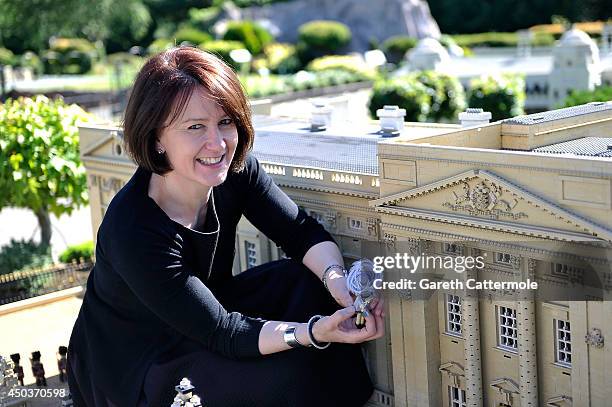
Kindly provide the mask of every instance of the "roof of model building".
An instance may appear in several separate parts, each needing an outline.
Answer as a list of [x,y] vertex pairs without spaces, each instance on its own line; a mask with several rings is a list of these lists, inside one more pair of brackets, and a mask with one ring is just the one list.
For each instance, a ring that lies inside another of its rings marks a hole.
[[538,124],[546,122],[574,117],[582,115],[601,111],[612,110],[612,101],[606,102],[592,102],[587,104],[571,107],[527,115],[518,116],[504,120],[503,122],[507,124],[527,125]]
[[584,137],[578,139],[557,143],[537,148],[532,151],[537,152],[559,154],[570,154],[595,157],[607,157],[612,158],[612,138],[604,137]]
[[[378,175],[377,143],[385,138],[380,132],[380,127],[378,123],[372,123],[367,125],[346,123],[338,126],[331,126],[326,130],[318,132],[310,132],[310,125],[307,121],[292,119],[263,116],[254,116],[253,121],[256,133],[253,151],[254,155],[261,161],[283,165],[302,166],[335,171],[352,172],[373,175]],[[460,126],[429,123],[406,123],[401,135],[402,140],[409,141],[444,133]]]

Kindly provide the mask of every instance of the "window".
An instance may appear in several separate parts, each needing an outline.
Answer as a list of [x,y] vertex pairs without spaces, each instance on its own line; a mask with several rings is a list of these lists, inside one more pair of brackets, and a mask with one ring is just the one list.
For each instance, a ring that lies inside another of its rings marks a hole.
[[444,244],[443,242],[443,251],[444,253],[453,254],[460,254],[460,248],[457,244],[453,243],[449,243],[445,242]]
[[313,210],[309,211],[309,215],[315,219],[318,223],[323,224],[325,223],[324,215],[322,213],[315,211],[311,211]]
[[569,321],[554,319],[555,329],[555,362],[556,362],[567,367],[571,367],[571,336],[570,323]]
[[583,283],[584,278],[584,270],[580,268],[561,263],[552,263],[552,269],[551,274],[554,276],[569,280],[573,282]]
[[360,230],[363,228],[363,224],[361,220],[349,217],[347,218],[349,230],[350,229],[356,230]]
[[449,399],[450,407],[466,407],[466,391],[453,386],[449,386]]
[[251,242],[247,241],[245,241],[245,249],[246,265],[248,269],[257,265],[257,249],[255,244]]
[[517,327],[516,310],[505,306],[498,306],[497,310],[498,316],[498,344],[501,348],[513,351],[518,350],[517,341]]
[[508,253],[496,252],[495,257],[495,262],[500,264],[509,265],[511,264],[511,260],[512,256]]
[[452,335],[461,336],[462,332],[462,325],[461,300],[461,296],[450,294],[446,294],[446,332]]

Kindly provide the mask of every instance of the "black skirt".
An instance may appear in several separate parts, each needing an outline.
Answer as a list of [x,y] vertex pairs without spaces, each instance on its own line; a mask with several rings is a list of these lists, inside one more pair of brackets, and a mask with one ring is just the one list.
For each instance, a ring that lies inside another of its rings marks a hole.
[[[255,406],[260,407],[364,406],[372,393],[373,389],[359,345],[333,344],[325,350],[310,348],[293,349],[247,360],[233,360],[211,352],[195,341],[185,338],[179,345],[156,360],[148,371],[142,389],[139,406],[165,407],[170,405],[176,393],[173,388],[184,377],[188,377],[195,387],[194,394],[198,395],[206,407],[242,407]],[[314,314],[329,315],[339,308],[314,274],[303,265],[291,260],[280,260],[249,269],[228,281],[209,287],[227,311],[237,311],[249,316],[282,321],[305,322]]]

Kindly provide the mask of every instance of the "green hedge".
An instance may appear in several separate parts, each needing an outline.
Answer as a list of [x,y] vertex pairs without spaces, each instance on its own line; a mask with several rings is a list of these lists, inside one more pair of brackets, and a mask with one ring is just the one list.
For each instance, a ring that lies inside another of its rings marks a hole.
[[376,76],[376,71],[369,67],[362,58],[350,55],[329,55],[312,60],[306,67],[307,71],[318,72],[328,70],[342,70],[350,72],[363,77],[363,80],[373,80]]
[[28,51],[21,55],[18,61],[18,65],[22,67],[31,68],[35,75],[42,75],[44,71],[43,63],[39,56],[33,52]]
[[428,88],[411,77],[398,77],[390,79],[383,79],[378,81],[374,84],[371,97],[368,104],[368,108],[372,118],[377,119],[376,111],[382,108],[386,105],[396,105],[406,110],[405,121],[417,121],[421,122],[426,120],[430,110],[431,98]]
[[273,38],[271,34],[265,29],[259,25],[251,21],[234,21],[228,23],[227,29],[223,37],[224,40],[229,41],[238,41],[244,44],[247,50],[253,55],[258,55],[262,53],[266,45],[272,42]]
[[570,93],[563,102],[561,107],[569,107],[573,106],[580,105],[592,102],[604,102],[612,100],[612,86],[601,86],[592,91],[585,90],[579,91],[575,90]]
[[232,66],[235,70],[239,70],[240,66],[230,57],[230,52],[234,50],[240,49],[244,49],[245,47],[243,43],[236,41],[213,40],[202,44],[201,43],[199,47],[202,49],[215,54],[225,61],[228,65]]
[[52,74],[83,74],[88,72],[91,68],[95,58],[96,52],[94,44],[82,38],[59,38],[54,40],[50,49],[44,52],[42,57],[44,66],[45,73]]
[[267,67],[272,73],[279,74],[289,74],[294,73],[301,69],[301,63],[298,57],[296,48],[293,44],[277,43],[270,43],[264,47],[264,53]]
[[304,64],[320,56],[337,54],[339,50],[350,43],[352,36],[351,32],[348,26],[336,21],[316,20],[301,25],[298,30],[298,41],[297,48],[301,59]]
[[405,121],[456,122],[458,114],[465,109],[466,103],[465,94],[460,83],[456,78],[431,71],[423,71],[389,79],[380,80],[375,83],[372,96],[369,102],[369,108],[372,118],[376,118],[376,111],[386,105],[396,105],[406,110]]
[[415,80],[429,88],[429,92],[431,97],[430,110],[426,121],[439,122],[456,122],[458,119],[458,114],[466,109],[466,98],[464,90],[458,79],[454,77],[432,71],[423,71],[415,74]]
[[41,245],[31,240],[17,240],[11,239],[9,244],[0,248],[0,274],[6,274],[25,269],[41,267],[52,264],[51,251],[50,246]]
[[11,50],[4,48],[0,48],[0,65],[14,65],[15,61],[15,56]]
[[199,44],[205,43],[212,40],[213,38],[211,35],[196,28],[188,26],[182,26],[173,36],[174,42],[179,45],[191,45],[196,46]]
[[337,70],[331,69],[319,72],[307,72],[303,71],[294,75],[275,75],[263,76],[251,75],[240,78],[243,84],[249,97],[254,98],[266,97],[272,95],[318,88],[330,86],[334,86],[363,81],[363,76],[355,73],[344,70]]
[[81,264],[81,261],[92,261],[94,254],[94,246],[93,241],[90,241],[75,245],[70,246],[64,251],[59,255],[59,260],[64,263],[70,263],[74,261]]
[[381,45],[381,49],[385,54],[388,61],[396,64],[402,61],[405,55],[408,51],[416,46],[418,40],[414,38],[406,36],[394,36],[385,40]]
[[471,81],[467,94],[469,108],[481,108],[492,113],[492,121],[496,121],[524,114],[525,86],[523,77],[519,75],[507,75],[496,77],[491,76],[483,78],[478,78]]
[[[452,35],[451,37],[459,46],[472,48],[475,47],[516,47],[518,44],[518,34],[515,32],[484,32],[486,33]],[[546,33],[536,33],[530,44],[537,46],[552,46],[555,42],[554,36]]]

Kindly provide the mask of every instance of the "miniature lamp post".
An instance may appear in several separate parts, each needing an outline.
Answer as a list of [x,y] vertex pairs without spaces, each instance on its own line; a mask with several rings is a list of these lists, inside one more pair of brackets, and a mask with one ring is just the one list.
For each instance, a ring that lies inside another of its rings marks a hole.
[[381,130],[380,131],[384,137],[394,137],[399,136],[404,125],[404,118],[406,114],[406,109],[401,109],[395,105],[385,105],[382,109],[378,109],[376,113],[380,121]]

